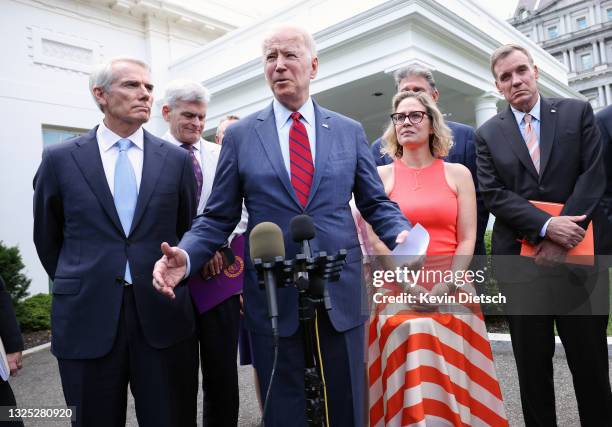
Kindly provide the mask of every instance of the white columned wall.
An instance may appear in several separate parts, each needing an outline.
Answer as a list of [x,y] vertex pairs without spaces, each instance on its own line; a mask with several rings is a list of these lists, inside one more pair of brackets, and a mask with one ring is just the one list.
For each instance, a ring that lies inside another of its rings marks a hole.
[[595,66],[600,64],[601,62],[600,56],[599,53],[600,50],[598,48],[597,41],[593,41],[592,43],[593,59],[593,65]]
[[475,107],[476,127],[479,127],[483,124],[489,119],[497,114],[497,102],[500,98],[499,95],[492,92],[487,92],[475,99]]
[[576,64],[575,53],[573,48],[570,48],[569,50],[570,64],[570,72],[576,72]]

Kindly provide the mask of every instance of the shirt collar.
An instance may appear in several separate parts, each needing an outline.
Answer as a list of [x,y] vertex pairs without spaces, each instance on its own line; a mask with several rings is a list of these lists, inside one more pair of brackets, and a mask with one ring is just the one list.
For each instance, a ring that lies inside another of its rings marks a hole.
[[[276,121],[277,127],[281,127],[285,125],[293,111],[289,110],[283,105],[275,98],[273,100],[273,109]],[[306,123],[307,123],[314,128],[315,117],[314,104],[311,97],[308,97],[305,103],[297,110],[302,116]]]
[[[164,135],[162,138],[163,139],[177,146],[181,147],[184,143],[183,143],[176,139],[172,134],[169,129]],[[202,139],[192,145],[195,151],[198,152],[201,150],[200,144],[202,143]]]
[[[536,103],[531,110],[529,114],[538,121],[540,121],[541,103],[541,98],[538,93],[538,98]],[[516,120],[519,125],[523,122],[524,117],[526,113],[518,110],[511,106],[511,109],[514,115]]]
[[[100,143],[104,151],[107,151],[116,144],[116,142],[122,138],[107,127],[106,126],[103,121],[99,125],[96,135],[99,143]],[[127,137],[132,143],[142,150],[144,149],[144,132],[142,126],[141,126],[131,135]]]

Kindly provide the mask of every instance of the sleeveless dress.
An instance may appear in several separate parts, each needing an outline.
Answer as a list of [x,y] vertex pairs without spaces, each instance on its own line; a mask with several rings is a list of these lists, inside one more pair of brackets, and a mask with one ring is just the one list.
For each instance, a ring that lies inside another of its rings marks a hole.
[[[508,426],[483,316],[479,310],[473,310],[474,314],[450,314],[435,312],[417,312],[404,310],[397,314],[372,316],[369,327],[368,350],[369,415],[371,426]],[[413,169],[396,159],[394,163],[394,186],[389,197],[397,203],[404,214],[413,224],[420,223],[431,234],[425,268],[449,268],[457,245],[457,222],[458,204],[457,197],[446,181],[443,160],[437,159],[430,165],[421,169]],[[432,284],[422,283],[424,287],[430,289]]]

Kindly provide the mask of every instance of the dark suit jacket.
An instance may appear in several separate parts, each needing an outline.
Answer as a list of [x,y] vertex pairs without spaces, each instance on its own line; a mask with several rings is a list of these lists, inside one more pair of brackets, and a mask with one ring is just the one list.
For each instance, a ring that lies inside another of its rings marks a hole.
[[526,239],[535,244],[541,240],[538,234],[550,215],[534,207],[528,200],[534,200],[565,203],[562,215],[587,215],[589,220],[593,217],[605,187],[605,175],[601,154],[601,143],[590,104],[579,100],[541,97],[541,115],[540,138],[541,168],[539,176],[534,166],[515,118],[509,106],[476,130],[477,163],[479,184],[486,206],[496,218],[492,240],[492,255],[515,255],[520,253],[520,244],[517,240]]
[[15,353],[23,350],[24,346],[23,340],[16,317],[14,312],[10,295],[7,291],[2,277],[0,277],[0,337],[4,345],[6,353]]
[[602,254],[612,254],[612,105],[603,109],[596,114],[596,119],[601,135],[603,158],[604,166],[606,170],[606,189],[601,201],[602,212],[605,217],[605,221],[600,228],[599,237],[600,250]]
[[[328,314],[337,331],[344,331],[361,324],[365,319],[362,303],[361,251],[349,203],[354,192],[357,207],[388,247],[394,247],[397,233],[411,227],[395,203],[387,198],[373,161],[363,129],[359,123],[321,107],[315,103],[316,149],[314,177],[309,200],[304,210],[296,197],[283,161],[272,105],[237,122],[226,130],[213,190],[203,215],[195,220],[191,231],[184,236],[179,246],[187,251],[192,261],[205,262],[227,238],[240,219],[242,197],[249,214],[247,234],[258,224],[265,221],[276,223],[283,230],[286,258],[291,259],[302,250],[293,242],[289,233],[289,222],[295,215],[306,214],[313,218],[317,234],[311,242],[312,251],[324,250],[331,254],[343,248],[349,252],[340,281],[327,284],[333,308]],[[246,315],[249,328],[260,334],[271,334],[264,291],[259,289],[251,260],[247,258],[244,286]],[[294,287],[278,290],[279,328],[281,336],[291,336],[298,328],[297,292]],[[191,265],[192,274],[201,267],[195,263]]]
[[161,257],[160,242],[166,241],[173,246],[189,228],[195,212],[195,179],[187,152],[145,131],[143,169],[137,204],[129,237],[124,234],[104,172],[94,128],[88,134],[46,148],[35,181],[34,204],[34,240],[40,260],[53,281],[52,328],[52,351],[58,358],[79,359],[101,357],[111,350],[115,338],[124,291],[120,283],[124,275],[126,258],[130,263],[137,309],[143,332],[149,344],[156,348],[168,347],[194,334],[194,322],[190,298],[187,287],[177,289],[177,298],[172,301],[155,291],[151,284],[153,264]]
[[[475,247],[474,251],[475,255],[485,255],[486,251],[484,239],[484,235],[488,221],[489,213],[486,208],[479,190],[477,177],[475,145],[474,140],[475,136],[474,129],[470,126],[456,122],[446,121],[447,126],[451,129],[453,141],[453,145],[448,155],[444,160],[451,163],[459,163],[464,165],[470,170],[474,183],[477,194],[477,230]],[[387,165],[393,162],[389,155],[381,155],[382,138],[379,138],[371,144],[371,151],[373,155],[377,166]]]

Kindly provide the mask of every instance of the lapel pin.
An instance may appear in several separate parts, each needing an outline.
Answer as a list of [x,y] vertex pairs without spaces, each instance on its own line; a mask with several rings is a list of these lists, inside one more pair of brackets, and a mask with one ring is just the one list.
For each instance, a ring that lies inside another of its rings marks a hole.
[[551,113],[556,113],[556,109],[552,108],[551,111]]
[[330,128],[329,127],[326,123],[322,123],[322,126],[326,128]]

